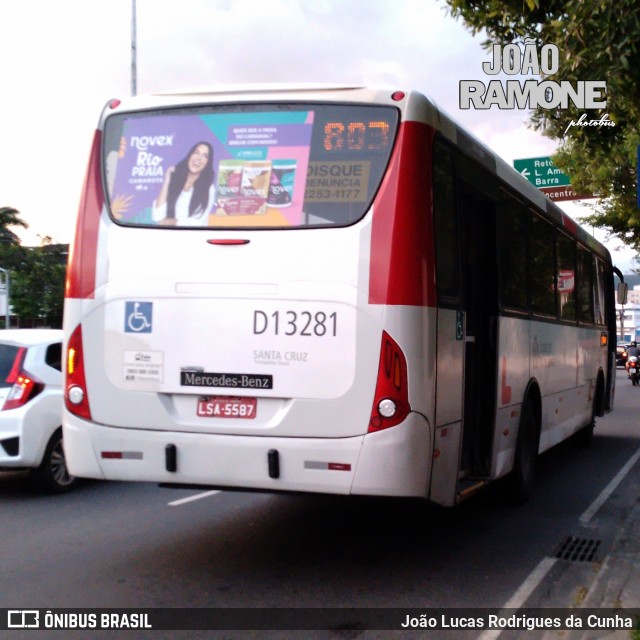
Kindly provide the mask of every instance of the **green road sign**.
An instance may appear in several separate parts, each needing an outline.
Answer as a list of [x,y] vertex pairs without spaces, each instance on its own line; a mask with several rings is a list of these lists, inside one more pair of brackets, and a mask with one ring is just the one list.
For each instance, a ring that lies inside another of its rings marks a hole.
[[557,168],[550,157],[539,157],[514,160],[514,168],[532,184],[538,188],[566,186],[571,184],[570,177]]

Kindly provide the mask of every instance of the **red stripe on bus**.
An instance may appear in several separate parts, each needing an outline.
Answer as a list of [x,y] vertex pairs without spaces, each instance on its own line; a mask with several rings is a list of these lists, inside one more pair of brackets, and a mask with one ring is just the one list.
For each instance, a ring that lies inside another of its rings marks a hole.
[[123,458],[123,454],[122,452],[110,451],[102,451],[101,454],[101,458],[106,459],[121,459]]
[[100,168],[101,132],[96,130],[94,138],[84,184],[76,228],[75,237],[69,256],[65,294],[66,298],[77,298],[82,299],[93,298],[96,286],[97,253],[99,221],[104,201]]
[[248,239],[209,239],[205,242],[212,245],[223,245],[221,246],[230,245],[244,245],[249,243],[251,241]]
[[401,125],[397,144],[386,175],[374,203],[370,263],[369,304],[435,306],[436,302],[432,212],[432,148],[435,130],[426,124],[414,122],[406,122]]
[[571,218],[563,212],[562,217],[563,226],[568,230],[569,230],[571,234],[575,236],[578,231],[578,224]]
[[328,470],[345,471],[351,471],[351,464],[345,463],[328,463]]

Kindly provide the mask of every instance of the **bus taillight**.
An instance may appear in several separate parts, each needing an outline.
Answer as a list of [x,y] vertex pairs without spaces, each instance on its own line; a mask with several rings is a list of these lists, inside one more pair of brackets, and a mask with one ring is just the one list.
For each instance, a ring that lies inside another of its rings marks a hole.
[[100,158],[102,133],[97,131],[95,135],[85,179],[76,226],[75,239],[69,257],[65,293],[65,298],[88,299],[94,297],[96,285],[98,233],[100,217],[104,202],[104,196],[102,188],[101,165]]
[[379,431],[396,425],[402,422],[410,412],[410,407],[408,397],[408,380],[406,359],[398,344],[383,330],[377,383],[368,432]]
[[68,411],[87,420],[91,420],[91,415],[85,380],[84,363],[81,325],[78,325],[70,336],[67,349],[66,368],[65,404]]

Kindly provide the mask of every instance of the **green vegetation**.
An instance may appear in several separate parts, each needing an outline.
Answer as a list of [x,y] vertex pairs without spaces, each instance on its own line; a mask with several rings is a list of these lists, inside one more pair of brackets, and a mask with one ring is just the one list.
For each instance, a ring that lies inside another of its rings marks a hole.
[[[10,207],[0,207],[0,267],[10,273],[10,301],[13,316],[18,318],[12,324],[24,327],[39,326],[62,327],[66,265],[68,246],[53,243],[50,237],[43,237],[39,247],[23,247],[18,237],[9,227],[17,227],[28,228],[28,224],[21,219],[18,211]],[[0,324],[5,323],[2,317]]]
[[[640,252],[640,210],[637,206],[636,179],[636,156],[640,138],[640,15],[640,3],[634,0],[535,0],[446,0],[454,17],[461,18],[473,33],[485,32],[488,36],[484,46],[515,44],[524,45],[526,40],[533,41],[538,51],[546,44],[555,44],[559,49],[559,67],[557,73],[544,79],[556,81],[607,81],[606,109],[597,110],[563,109],[534,109],[531,114],[531,126],[560,143],[554,162],[571,177],[576,192],[598,194],[599,199],[592,214],[584,218],[585,222],[603,228]],[[609,119],[616,123],[615,127],[594,126],[572,127],[565,133],[570,120],[578,121],[584,112],[587,120],[598,120],[606,113]]]

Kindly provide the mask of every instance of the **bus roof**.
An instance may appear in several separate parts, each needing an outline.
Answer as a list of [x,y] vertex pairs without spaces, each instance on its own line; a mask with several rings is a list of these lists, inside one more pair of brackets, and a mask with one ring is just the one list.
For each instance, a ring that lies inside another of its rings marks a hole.
[[161,96],[201,96],[251,94],[258,93],[262,94],[292,92],[324,92],[328,91],[361,90],[366,88],[359,85],[341,85],[326,83],[289,83],[276,85],[271,83],[249,83],[245,84],[224,84],[209,86],[202,86],[157,92],[152,95]]

